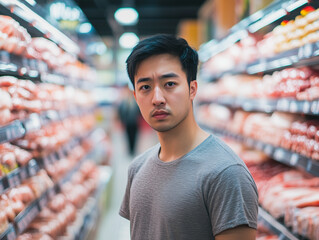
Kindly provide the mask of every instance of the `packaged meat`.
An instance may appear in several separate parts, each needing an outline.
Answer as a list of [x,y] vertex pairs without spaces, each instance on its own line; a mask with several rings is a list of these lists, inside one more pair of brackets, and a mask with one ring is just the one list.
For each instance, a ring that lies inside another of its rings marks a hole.
[[9,225],[8,219],[6,213],[3,209],[1,209],[0,214],[0,234],[6,231]]
[[1,98],[0,105],[0,109],[9,109],[9,111],[12,107],[12,101],[11,97],[8,92],[4,91],[0,89],[0,100]]
[[11,122],[13,117],[10,111],[10,109],[6,108],[2,109],[0,109],[0,116],[1,114],[0,122],[0,126],[2,126],[6,125]]

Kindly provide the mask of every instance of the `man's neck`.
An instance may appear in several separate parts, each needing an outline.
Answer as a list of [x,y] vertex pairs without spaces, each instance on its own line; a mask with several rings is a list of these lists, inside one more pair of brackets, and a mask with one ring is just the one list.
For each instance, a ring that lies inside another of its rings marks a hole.
[[209,134],[205,132],[201,129],[193,118],[187,120],[178,126],[171,130],[166,132],[158,132],[158,136],[161,146],[161,150],[159,154],[159,157],[162,161],[167,162],[173,161],[183,156],[195,148],[209,136]]

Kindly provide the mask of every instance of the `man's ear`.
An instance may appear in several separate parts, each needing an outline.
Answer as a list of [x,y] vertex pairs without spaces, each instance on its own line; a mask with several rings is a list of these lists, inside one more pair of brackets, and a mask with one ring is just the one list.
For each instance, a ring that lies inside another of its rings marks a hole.
[[197,80],[194,80],[190,82],[190,99],[193,101],[196,95],[198,86]]

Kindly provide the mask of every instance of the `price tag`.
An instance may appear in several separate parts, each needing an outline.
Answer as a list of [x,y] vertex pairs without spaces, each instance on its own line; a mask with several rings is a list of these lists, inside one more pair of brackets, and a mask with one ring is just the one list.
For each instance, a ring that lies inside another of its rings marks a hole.
[[6,131],[5,127],[1,128],[0,129],[0,143],[8,142],[6,141],[8,140]]
[[10,63],[11,62],[10,58],[10,54],[6,51],[1,51],[1,62],[6,63]]
[[10,173],[8,176],[8,180],[9,186],[10,188],[20,185],[20,181],[18,173],[14,172],[15,173]]
[[3,179],[4,178],[0,179],[0,195],[4,190],[5,188],[4,184]]
[[29,68],[29,62],[27,58],[22,58],[22,66],[27,67],[25,68]]
[[294,113],[298,112],[298,105],[296,101],[291,101],[290,104],[290,110],[289,108],[290,112]]
[[302,47],[304,48],[303,52],[304,58],[308,58],[312,57],[314,51],[313,50],[313,45],[310,43],[306,44]]
[[283,111],[288,111],[289,109],[289,101],[286,99],[280,99],[279,101],[278,99],[277,105],[277,109]]
[[24,123],[25,127],[27,132],[36,131],[34,130],[39,130],[41,128],[41,124],[40,117],[39,115],[34,113],[33,115],[32,113]]
[[299,60],[304,58],[304,51],[303,47],[300,47],[298,51],[298,58]]
[[46,206],[48,202],[48,198],[46,194],[43,194],[41,198],[39,200],[39,205],[40,211]]
[[257,141],[256,144],[256,148],[260,150],[263,150],[263,143],[259,141]]
[[267,155],[271,155],[273,150],[273,147],[271,145],[267,144],[264,149],[264,151]]
[[312,160],[310,159],[308,159],[306,170],[309,171],[311,170],[312,166]]
[[290,165],[292,166],[296,166],[298,162],[299,158],[299,155],[295,153],[294,152],[291,156],[290,161]]
[[314,114],[318,114],[319,112],[319,108],[318,101],[313,101],[311,104],[311,112]]
[[36,175],[37,171],[38,172],[39,167],[35,160],[34,159],[30,161],[28,165],[28,168],[29,176],[33,176]]
[[36,69],[39,69],[40,72],[47,72],[48,71],[48,67],[47,64],[42,61],[39,61],[38,59],[37,64],[38,68]]
[[303,110],[302,108],[303,113],[308,114],[310,111],[310,103],[308,101],[304,101],[306,102],[303,102]]
[[283,150],[278,148],[277,148],[274,153],[274,158],[278,161],[283,161],[284,159],[284,155],[285,155]]
[[26,167],[21,167],[19,168],[20,170],[19,174],[20,172],[20,180],[22,181],[28,178],[27,169]]
[[5,126],[7,141],[16,139],[24,136],[26,132],[22,124],[18,119],[11,124],[6,127]]
[[37,70],[38,69],[37,64],[35,59],[30,59],[29,61],[29,65],[30,69],[35,70]]

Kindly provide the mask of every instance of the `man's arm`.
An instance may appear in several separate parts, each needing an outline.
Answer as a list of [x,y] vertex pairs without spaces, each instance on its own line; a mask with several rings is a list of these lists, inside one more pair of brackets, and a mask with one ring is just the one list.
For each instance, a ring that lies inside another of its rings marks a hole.
[[256,230],[245,225],[243,225],[230,229],[224,231],[215,236],[215,239],[218,240],[255,240],[256,238]]

